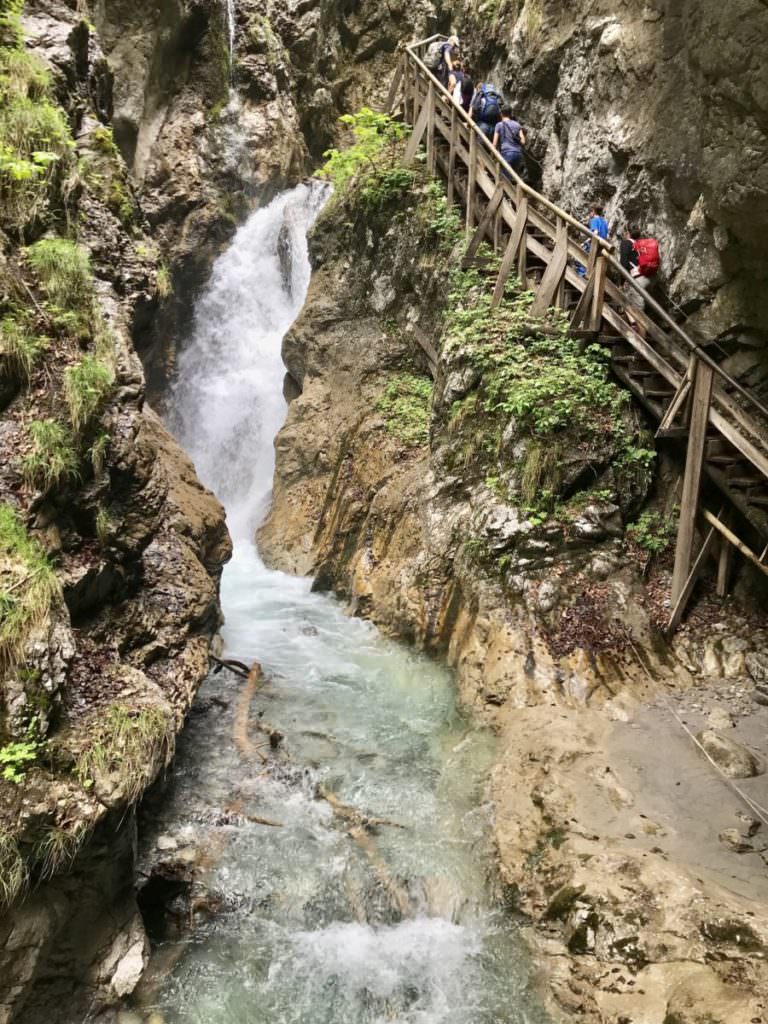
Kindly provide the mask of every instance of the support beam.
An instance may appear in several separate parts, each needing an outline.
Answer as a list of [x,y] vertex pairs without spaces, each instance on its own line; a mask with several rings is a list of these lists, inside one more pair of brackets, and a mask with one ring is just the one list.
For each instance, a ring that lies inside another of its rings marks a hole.
[[688,445],[681,500],[681,504],[672,583],[671,600],[673,607],[677,605],[685,587],[691,569],[696,518],[699,504],[700,487],[713,381],[713,369],[707,364],[697,361],[694,378],[694,387]]
[[447,175],[447,201],[450,207],[454,201],[454,184],[456,169],[457,141],[458,141],[458,116],[456,108],[452,106],[451,115],[449,150],[449,157]]
[[555,244],[549,262],[539,286],[531,310],[531,316],[543,316],[551,305],[557,294],[567,265],[568,239],[567,226],[564,220],[559,219],[557,225],[557,232]]
[[707,510],[704,510],[703,514],[706,521],[722,534],[736,549],[755,565],[766,575],[768,575],[768,564],[763,563],[760,557],[745,544],[724,524]]
[[592,331],[599,332],[601,328],[606,286],[608,275],[608,258],[603,254],[596,259],[594,274],[594,287],[592,297],[591,313],[589,326]]
[[488,204],[469,244],[462,262],[462,268],[466,269],[470,264],[490,227],[503,197],[503,186],[499,184]]
[[428,87],[426,104],[427,114],[427,125],[426,129],[427,139],[426,143],[427,155],[427,166],[428,172],[431,176],[435,175],[436,166],[435,151],[435,94],[434,83],[430,81]]
[[415,124],[413,132],[407,144],[403,160],[403,166],[408,167],[412,163],[425,132],[427,125],[428,105],[425,103],[422,107]]
[[715,528],[711,526],[706,534],[703,544],[685,581],[682,590],[674,604],[666,630],[668,635],[674,632],[678,626],[699,574],[715,542],[717,535]]
[[505,286],[511,270],[516,261],[520,264],[521,250],[525,245],[525,232],[528,216],[528,197],[519,194],[516,221],[504,255],[497,279],[491,304],[491,308],[498,308],[503,298]]
[[466,230],[468,236],[471,232],[475,224],[476,186],[477,162],[477,147],[478,143],[476,131],[472,131],[470,136],[469,147],[468,184],[467,188],[466,209]]
[[[728,593],[730,582],[734,548],[732,544],[724,537],[721,536],[718,563],[717,588],[716,592],[719,598],[725,598]],[[728,526],[730,517],[727,513],[724,519],[724,524]]]
[[386,103],[385,111],[390,114],[395,113],[396,103],[400,90],[401,85],[403,82],[406,58],[402,53],[398,60],[396,70],[391,84]]

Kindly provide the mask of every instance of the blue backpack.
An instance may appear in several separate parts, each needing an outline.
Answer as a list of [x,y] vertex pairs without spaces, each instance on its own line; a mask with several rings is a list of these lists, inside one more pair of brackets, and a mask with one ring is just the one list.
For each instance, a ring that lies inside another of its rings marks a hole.
[[472,107],[476,120],[489,124],[495,125],[499,121],[501,114],[502,98],[492,85],[483,82],[479,88]]

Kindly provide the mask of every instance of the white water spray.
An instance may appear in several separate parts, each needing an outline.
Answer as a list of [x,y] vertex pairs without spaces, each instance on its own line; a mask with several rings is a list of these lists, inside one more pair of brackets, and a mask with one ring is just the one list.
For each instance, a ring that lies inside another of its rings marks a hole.
[[197,306],[193,334],[180,357],[177,379],[169,402],[171,427],[194,461],[200,479],[215,492],[227,509],[229,529],[235,541],[249,539],[267,509],[274,466],[273,440],[284,419],[286,406],[282,394],[284,370],[280,355],[281,340],[302,306],[310,274],[305,237],[328,189],[318,184],[296,188],[257,212],[240,228],[227,251],[217,261],[208,288]]
[[229,56],[230,77],[233,77],[235,47],[236,25],[236,13],[235,0],[226,0],[227,24],[228,34]]

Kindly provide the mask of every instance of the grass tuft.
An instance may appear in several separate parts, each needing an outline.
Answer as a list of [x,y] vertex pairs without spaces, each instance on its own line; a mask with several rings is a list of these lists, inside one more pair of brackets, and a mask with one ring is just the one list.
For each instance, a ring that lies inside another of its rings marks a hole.
[[159,762],[165,763],[172,752],[174,743],[174,733],[171,721],[161,708],[153,707],[133,711],[121,705],[111,705],[97,734],[77,759],[75,773],[83,786],[90,788],[102,775],[118,773],[128,801],[133,803],[153,779]]
[[26,324],[23,318],[12,316],[5,316],[0,323],[0,354],[6,362],[12,375],[23,382],[28,382],[36,363],[48,344],[48,339],[39,335]]
[[26,250],[27,259],[38,277],[49,299],[56,305],[68,310],[90,311],[93,303],[93,279],[88,251],[78,244],[63,238],[45,238],[35,243]]
[[79,474],[80,461],[70,433],[65,426],[52,419],[31,422],[28,429],[32,442],[32,449],[22,458],[20,466],[22,475],[27,484],[40,490],[46,492],[53,487],[78,478]]
[[40,879],[48,879],[70,868],[87,833],[87,829],[83,826],[73,829],[67,829],[55,826],[46,831],[44,838],[35,847],[34,856],[40,866]]
[[86,355],[76,364],[65,371],[64,385],[65,395],[73,428],[78,434],[89,424],[101,408],[109,394],[114,380],[114,373],[111,367],[95,356]]
[[0,907],[9,908],[26,888],[28,881],[27,870],[17,844],[13,837],[5,831],[0,830]]
[[31,538],[12,507],[0,502],[0,665],[11,666],[20,654],[29,631],[47,618],[53,599],[59,592],[59,583],[45,553],[38,543]]

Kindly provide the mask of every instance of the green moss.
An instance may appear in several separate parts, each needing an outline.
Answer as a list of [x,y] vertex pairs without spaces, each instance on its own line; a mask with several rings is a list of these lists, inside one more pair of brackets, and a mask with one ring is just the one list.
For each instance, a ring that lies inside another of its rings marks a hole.
[[30,538],[13,507],[0,502],[0,665],[14,665],[30,631],[47,618],[54,597],[59,593],[59,585],[53,569],[40,545]]
[[71,435],[65,426],[52,419],[31,422],[27,428],[33,446],[20,461],[21,472],[26,484],[46,492],[55,486],[61,485],[78,477],[80,461]]
[[384,414],[387,431],[408,447],[416,447],[427,443],[429,435],[429,413],[433,387],[431,379],[407,373],[396,375],[388,384],[376,404],[376,409]]
[[75,431],[80,433],[88,426],[102,407],[111,390],[114,378],[114,373],[111,367],[96,356],[86,355],[74,366],[67,368],[64,377],[64,389],[72,425]]

